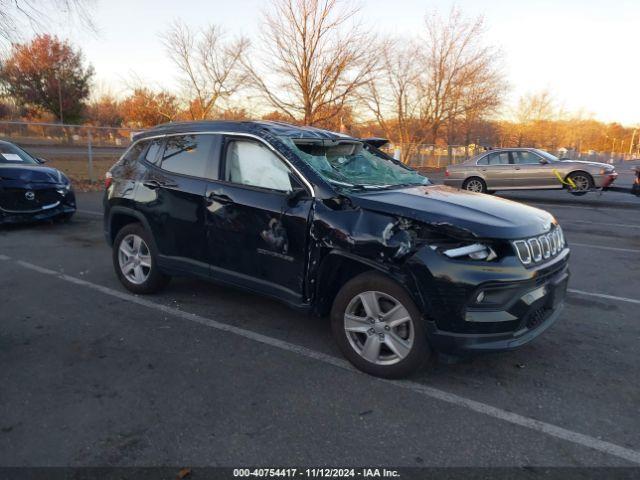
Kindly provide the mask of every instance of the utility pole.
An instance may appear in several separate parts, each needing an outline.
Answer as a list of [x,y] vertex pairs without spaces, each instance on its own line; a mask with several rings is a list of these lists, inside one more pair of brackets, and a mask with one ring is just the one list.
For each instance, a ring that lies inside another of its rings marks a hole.
[[633,132],[629,148],[629,153],[630,155],[633,153],[633,149],[635,137],[637,133],[638,129],[636,127]]

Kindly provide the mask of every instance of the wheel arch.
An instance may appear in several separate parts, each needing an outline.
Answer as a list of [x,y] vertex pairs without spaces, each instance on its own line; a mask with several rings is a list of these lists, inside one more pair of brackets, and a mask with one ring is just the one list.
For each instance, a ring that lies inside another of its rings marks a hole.
[[375,271],[386,276],[405,289],[417,305],[422,306],[422,300],[411,287],[414,283],[411,275],[403,272],[401,268],[392,268],[388,266],[360,256],[338,250],[331,250],[323,257],[316,275],[315,292],[313,309],[316,314],[322,316],[328,314],[335,298],[340,289],[350,280],[360,274],[369,271]]
[[146,218],[139,212],[131,208],[119,206],[115,206],[110,209],[109,213],[107,229],[107,239],[110,246],[112,246],[119,231],[127,225],[133,223],[140,223],[150,235],[155,244],[151,229]]
[[590,179],[592,186],[595,184],[595,180],[593,176],[589,171],[582,169],[579,168],[571,171],[566,174],[564,178],[565,181],[572,175],[579,173],[584,174]]

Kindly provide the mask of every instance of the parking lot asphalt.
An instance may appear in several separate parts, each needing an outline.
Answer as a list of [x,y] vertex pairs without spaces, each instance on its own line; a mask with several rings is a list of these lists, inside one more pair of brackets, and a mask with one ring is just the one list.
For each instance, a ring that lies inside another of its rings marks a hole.
[[638,345],[640,340],[640,211],[609,206],[546,205],[542,196],[535,203],[556,215],[572,248],[570,293],[560,321],[533,343],[515,352],[482,356],[455,364],[439,362],[409,379],[397,382],[382,381],[347,368],[333,343],[327,320],[305,316],[269,299],[196,280],[175,279],[163,293],[142,298],[128,294],[117,281],[102,233],[100,194],[79,194],[79,212],[69,224],[40,224],[0,229],[0,466],[127,465],[273,466],[296,465],[482,466],[619,466],[640,464],[640,385]]

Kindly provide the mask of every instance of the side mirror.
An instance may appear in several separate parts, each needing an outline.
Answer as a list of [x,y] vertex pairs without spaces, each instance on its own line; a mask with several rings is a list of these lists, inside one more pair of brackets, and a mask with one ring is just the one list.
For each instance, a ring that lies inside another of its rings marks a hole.
[[46,159],[41,157],[37,157],[36,160],[41,164],[47,163],[49,161]]
[[307,195],[307,191],[303,188],[299,187],[295,187],[286,195],[287,204],[290,206],[294,206],[296,203]]
[[543,158],[540,158],[539,163],[543,165],[545,165],[549,163],[547,159]]

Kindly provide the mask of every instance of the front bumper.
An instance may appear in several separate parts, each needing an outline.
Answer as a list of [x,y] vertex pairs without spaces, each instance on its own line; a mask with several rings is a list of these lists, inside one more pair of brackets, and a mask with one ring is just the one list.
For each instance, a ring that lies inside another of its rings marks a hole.
[[597,175],[594,176],[594,186],[597,188],[606,188],[612,185],[617,178],[619,173],[614,172],[609,174]]
[[[433,347],[440,351],[457,354],[505,351],[517,349],[533,340],[555,323],[563,310],[569,275],[568,267],[565,267],[562,271],[538,285],[520,286],[514,286],[514,290],[518,291],[518,295],[511,302],[507,310],[483,311],[487,319],[502,319],[515,325],[509,331],[494,333],[464,333],[450,332],[439,330],[434,322],[430,322],[430,340]],[[482,317],[476,317],[477,321],[482,321]],[[471,313],[467,309],[467,317]]]
[[26,211],[19,211],[8,209],[4,209],[0,206],[0,225],[5,224],[13,224],[35,222],[49,220],[64,215],[73,215],[76,211],[75,193],[72,190],[52,204],[44,207]]
[[570,251],[567,247],[545,263],[525,267],[514,255],[506,255],[496,262],[486,262],[452,261],[428,248],[422,250],[414,257],[411,269],[416,301],[424,311],[430,344],[436,350],[448,353],[481,352],[509,350],[520,347],[538,336],[556,321],[562,308],[570,274],[568,266]]

